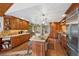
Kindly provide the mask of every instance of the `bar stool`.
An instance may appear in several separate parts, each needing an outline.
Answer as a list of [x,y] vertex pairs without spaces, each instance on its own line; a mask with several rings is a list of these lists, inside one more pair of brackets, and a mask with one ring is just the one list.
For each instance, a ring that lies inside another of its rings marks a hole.
[[10,40],[7,40],[3,41],[3,45],[2,43],[3,49],[8,49],[10,46]]
[[29,41],[28,43],[27,54],[29,57],[32,53],[32,41]]
[[2,41],[2,45],[3,49],[7,49],[11,47],[11,45],[10,38],[3,38]]

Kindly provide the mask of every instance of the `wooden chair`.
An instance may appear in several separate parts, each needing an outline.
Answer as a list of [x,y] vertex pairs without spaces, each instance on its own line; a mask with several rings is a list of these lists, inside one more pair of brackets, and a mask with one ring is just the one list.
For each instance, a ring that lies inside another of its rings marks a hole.
[[4,49],[9,49],[11,46],[10,42],[11,44],[10,40],[6,40],[2,41],[3,50]]
[[27,54],[28,56],[32,54],[32,41],[28,41],[28,43]]
[[10,37],[5,37],[3,38],[2,39],[2,45],[3,49],[9,49],[11,46]]

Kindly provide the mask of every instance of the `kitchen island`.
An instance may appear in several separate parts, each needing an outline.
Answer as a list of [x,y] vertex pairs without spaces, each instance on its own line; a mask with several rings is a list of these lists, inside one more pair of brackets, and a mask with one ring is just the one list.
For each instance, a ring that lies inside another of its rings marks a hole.
[[32,55],[35,56],[45,56],[45,52],[47,51],[47,42],[46,42],[48,38],[48,34],[41,36],[36,36],[36,35],[31,37],[30,40],[31,42],[32,40]]

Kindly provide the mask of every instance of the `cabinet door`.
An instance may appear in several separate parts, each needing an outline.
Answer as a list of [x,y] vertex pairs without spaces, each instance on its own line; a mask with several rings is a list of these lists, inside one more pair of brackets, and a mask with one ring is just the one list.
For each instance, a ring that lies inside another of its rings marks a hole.
[[35,56],[45,56],[45,47],[44,42],[33,42],[32,45],[32,55]]
[[11,18],[10,21],[11,26],[10,26],[12,30],[16,29],[17,28],[16,24],[17,25],[15,18]]
[[17,37],[12,37],[11,39],[11,43],[12,47],[16,47],[19,43],[18,41],[18,37],[16,36]]

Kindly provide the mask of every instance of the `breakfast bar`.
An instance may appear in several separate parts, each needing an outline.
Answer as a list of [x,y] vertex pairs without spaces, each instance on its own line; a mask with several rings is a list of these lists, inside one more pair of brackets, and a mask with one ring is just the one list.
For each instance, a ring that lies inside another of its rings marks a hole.
[[45,56],[46,53],[45,53],[47,50],[47,42],[48,34],[42,36],[38,36],[36,35],[30,38],[30,41],[32,41],[32,55],[35,56]]

